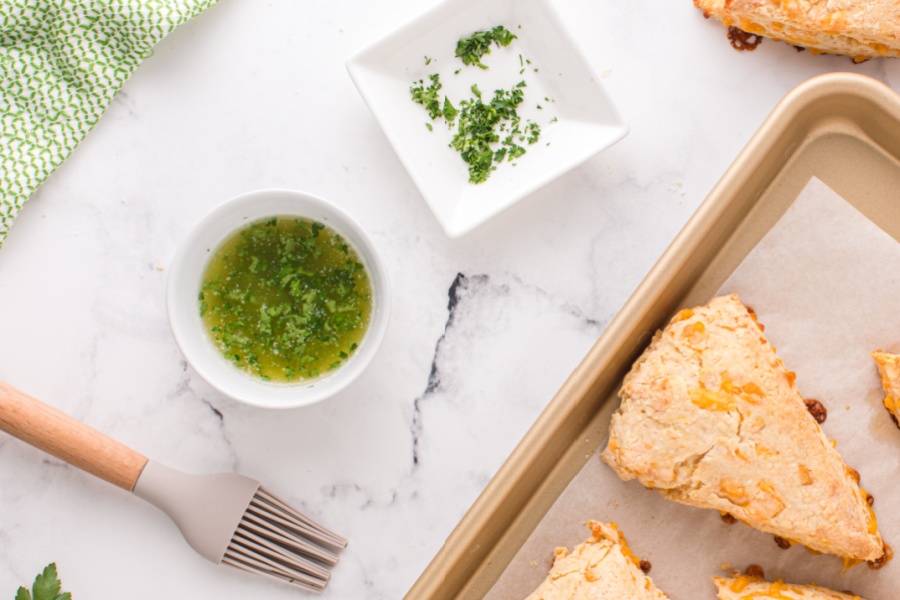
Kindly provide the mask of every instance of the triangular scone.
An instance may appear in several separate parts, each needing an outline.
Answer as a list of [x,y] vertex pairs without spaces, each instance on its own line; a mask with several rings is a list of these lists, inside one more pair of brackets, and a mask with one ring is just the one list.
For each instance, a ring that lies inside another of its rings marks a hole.
[[886,353],[880,350],[870,353],[877,366],[881,379],[882,386],[885,393],[884,404],[900,428],[900,355]]
[[837,592],[814,585],[801,585],[787,584],[779,580],[771,583],[759,578],[746,575],[741,575],[733,577],[714,577],[713,581],[718,588],[718,600],[763,600],[767,599],[776,600],[864,600],[861,596]]
[[592,536],[569,552],[564,548],[556,548],[554,563],[547,578],[526,600],[667,600],[667,598],[639,568],[639,561],[631,552],[615,525],[589,521]]
[[620,391],[621,404],[611,419],[609,442],[601,457],[624,480],[636,479],[675,501],[728,513],[750,526],[824,553],[835,554],[850,560],[875,560],[883,555],[883,543],[872,511],[851,472],[808,411],[794,383],[795,374],[787,370],[763,334],[762,327],[736,295],[715,298],[706,306],[681,311],[656,336],[625,378]]
[[881,56],[900,57],[900,4],[895,0],[830,0],[826,2],[815,0],[694,0],[695,6],[703,11],[705,16],[719,19],[726,27],[733,26],[749,33],[761,35],[807,49],[814,54],[827,53],[851,56],[856,62]]

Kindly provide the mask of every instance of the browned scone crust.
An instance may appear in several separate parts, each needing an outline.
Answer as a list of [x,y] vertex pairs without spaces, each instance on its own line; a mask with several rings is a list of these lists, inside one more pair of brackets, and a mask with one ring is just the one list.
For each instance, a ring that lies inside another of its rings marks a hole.
[[834,554],[849,560],[875,560],[883,555],[883,544],[874,515],[854,477],[808,411],[794,383],[795,374],[787,370],[763,334],[761,326],[736,295],[714,298],[708,305],[679,312],[655,337],[624,380],[620,391],[621,403],[611,421],[609,443],[600,456],[624,480],[636,479],[674,501],[728,513],[748,525],[824,553]]
[[639,560],[632,554],[616,526],[612,524],[589,521],[592,536],[569,552],[564,548],[556,548],[554,564],[545,580],[526,600],[669,600],[639,568]]
[[880,350],[870,353],[877,366],[881,379],[882,386],[885,394],[883,402],[888,411],[893,415],[900,426],[900,355],[888,353]]
[[714,577],[713,580],[717,588],[719,600],[762,600],[766,599],[779,600],[864,600],[861,596],[837,592],[815,585],[803,585],[787,584],[781,581],[769,582],[759,578],[745,575],[737,575],[728,577]]
[[892,57],[900,56],[900,0],[831,0],[824,2],[817,0],[694,0],[695,6],[703,11],[705,15],[714,17],[727,26],[733,26],[750,33],[761,35],[807,49],[814,53],[828,53],[850,56],[857,62],[881,56]]

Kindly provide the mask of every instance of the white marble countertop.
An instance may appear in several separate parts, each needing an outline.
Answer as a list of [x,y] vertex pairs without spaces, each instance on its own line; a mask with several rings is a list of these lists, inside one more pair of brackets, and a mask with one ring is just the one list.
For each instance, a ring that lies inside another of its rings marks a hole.
[[[632,129],[625,139],[468,235],[453,241],[442,232],[346,73],[344,62],[353,53],[434,3],[403,0],[376,2],[223,1],[165,39],[125,86],[94,131],[26,205],[0,253],[0,377],[166,464],[194,472],[235,470],[252,476],[351,540],[324,598],[400,599],[527,429],[780,98],[797,84],[819,73],[844,70],[870,75],[900,91],[900,62],[878,60],[856,66],[847,58],[816,56],[767,40],[754,53],[731,50],[722,27],[703,18],[689,1],[643,4],[563,0],[554,4]],[[315,406],[286,412],[251,409],[219,395],[186,366],[169,330],[164,303],[167,267],[186,232],[210,209],[238,193],[269,187],[294,188],[325,197],[353,215],[372,236],[391,274],[394,297],[391,325],[379,354],[365,374],[339,396]],[[148,504],[0,434],[0,597],[9,598],[51,560],[76,599],[298,597],[304,593],[205,562],[189,548],[167,518]]]

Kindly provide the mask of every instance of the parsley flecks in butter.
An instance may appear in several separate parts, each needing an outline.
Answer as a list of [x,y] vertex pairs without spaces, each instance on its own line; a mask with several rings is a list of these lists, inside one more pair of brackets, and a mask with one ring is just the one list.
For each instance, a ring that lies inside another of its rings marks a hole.
[[[485,101],[483,94],[475,83],[470,86],[471,97],[459,101],[456,107],[446,95],[441,101],[441,85],[439,73],[428,75],[428,85],[423,78],[409,88],[414,102],[423,106],[433,121],[443,117],[451,130],[456,123],[456,131],[449,146],[457,151],[468,167],[469,182],[477,184],[486,181],[499,162],[516,160],[527,152],[520,143],[534,144],[538,141],[541,131],[539,124],[528,120],[524,124],[516,111],[524,98],[525,80],[520,81],[509,90],[497,89],[489,101]],[[456,54],[465,65],[488,69],[481,61],[484,55],[490,53],[491,45],[507,46],[518,37],[501,25],[488,30],[477,31],[470,36],[458,40]],[[523,66],[532,62],[519,54],[519,65]],[[426,123],[430,132],[434,129]]]
[[199,297],[199,311],[212,340],[226,358],[239,368],[265,380],[282,381],[300,381],[315,378],[338,366],[354,352],[366,332],[372,308],[371,285],[365,268],[356,252],[340,234],[320,223],[301,218],[281,216],[254,222],[229,237],[212,255],[205,272]]

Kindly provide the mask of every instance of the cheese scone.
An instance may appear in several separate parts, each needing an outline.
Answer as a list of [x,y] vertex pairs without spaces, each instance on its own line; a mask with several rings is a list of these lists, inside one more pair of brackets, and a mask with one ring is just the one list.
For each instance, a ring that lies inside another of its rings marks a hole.
[[717,18],[727,27],[733,26],[744,31],[805,48],[815,54],[826,53],[850,56],[857,62],[880,56],[895,57],[900,56],[900,0],[831,0],[824,2],[817,0],[694,0],[695,6],[703,11],[705,16]]
[[861,596],[837,592],[814,585],[801,585],[787,584],[779,580],[771,583],[759,578],[746,575],[740,575],[732,577],[714,577],[713,581],[717,587],[719,600],[763,600],[767,599],[776,600],[864,600]]
[[842,556],[847,562],[878,559],[883,553],[883,541],[877,529],[876,518],[854,476],[811,415],[795,385],[795,373],[787,370],[766,338],[753,313],[744,306],[737,295],[714,298],[708,305],[680,311],[654,339],[626,376],[620,390],[621,404],[612,418],[608,444],[600,456],[624,480],[636,478],[645,486],[658,489],[665,497],[688,505],[719,510],[753,527],[817,551]]
[[640,569],[640,562],[631,552],[615,525],[590,520],[591,537],[570,552],[563,548],[556,548],[554,563],[547,578],[526,600],[667,600],[667,598]]
[[877,365],[885,395],[883,402],[887,409],[894,418],[895,422],[900,426],[900,355],[887,353],[879,350],[871,353],[871,355]]

